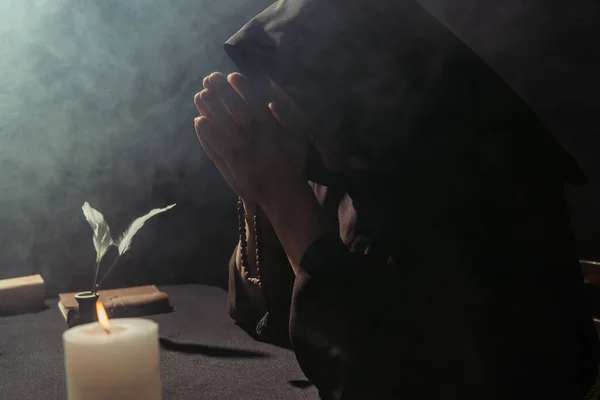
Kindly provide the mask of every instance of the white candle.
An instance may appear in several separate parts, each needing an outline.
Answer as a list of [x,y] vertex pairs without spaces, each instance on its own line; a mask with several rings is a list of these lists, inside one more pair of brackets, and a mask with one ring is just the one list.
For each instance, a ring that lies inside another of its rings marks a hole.
[[96,322],[68,329],[63,335],[68,392],[68,400],[126,400],[138,399],[151,400],[162,400],[162,392],[159,367],[158,325],[148,319],[130,319],[111,319],[109,325]]

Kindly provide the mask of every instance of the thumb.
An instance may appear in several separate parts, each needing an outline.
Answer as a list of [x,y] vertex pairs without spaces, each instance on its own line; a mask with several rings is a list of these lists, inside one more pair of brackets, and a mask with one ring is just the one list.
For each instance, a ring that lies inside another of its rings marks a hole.
[[276,102],[269,103],[269,108],[275,118],[285,130],[290,132],[295,135],[301,135],[303,136],[308,135],[312,136],[315,135],[316,128],[308,116],[300,109],[292,103],[288,103],[286,106]]
[[317,127],[312,121],[310,117],[302,110],[286,92],[274,82],[270,80],[271,95],[269,97],[272,99],[268,106],[273,115],[285,130],[290,132],[295,135],[300,136],[318,137],[320,132]]

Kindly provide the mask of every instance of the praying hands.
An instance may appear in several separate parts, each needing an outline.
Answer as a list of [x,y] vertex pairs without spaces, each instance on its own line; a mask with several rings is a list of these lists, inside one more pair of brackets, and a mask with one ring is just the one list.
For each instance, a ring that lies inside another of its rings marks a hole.
[[204,79],[204,89],[193,98],[201,116],[195,119],[195,129],[201,145],[236,194],[246,202],[256,203],[262,207],[272,224],[295,270],[308,246],[329,230],[320,206],[307,183],[304,166],[307,138],[315,128],[307,117],[283,91],[273,83],[262,91],[257,90],[242,74],[234,73],[225,78],[221,73],[214,73]]
[[[276,199],[280,196],[293,196],[295,191],[306,186],[306,179],[304,175],[304,163],[305,143],[297,130],[299,126],[305,126],[307,121],[282,90],[274,86],[262,93],[258,90],[242,75],[238,73],[230,74],[227,80],[221,73],[214,73],[204,79],[204,90],[195,96],[195,103],[201,116],[195,119],[196,132],[202,146],[234,191],[245,200],[263,202]],[[291,131],[294,126],[296,133]]]

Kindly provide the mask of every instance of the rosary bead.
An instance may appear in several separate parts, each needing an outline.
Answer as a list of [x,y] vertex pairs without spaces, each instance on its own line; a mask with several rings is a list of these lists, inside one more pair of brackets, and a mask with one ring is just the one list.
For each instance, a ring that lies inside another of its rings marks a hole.
[[244,274],[248,277],[248,281],[255,285],[261,290],[262,296],[265,301],[265,308],[266,314],[258,323],[256,331],[259,336],[266,337],[267,333],[269,314],[269,308],[268,301],[261,276],[260,269],[260,263],[262,259],[261,242],[262,231],[260,227],[260,209],[258,210],[253,219],[255,233],[256,255],[255,259],[256,273],[256,277],[252,277],[249,272],[248,265],[248,256],[246,232],[246,216],[243,202],[240,197],[237,203],[238,225],[238,229],[240,240],[240,249],[241,267]]

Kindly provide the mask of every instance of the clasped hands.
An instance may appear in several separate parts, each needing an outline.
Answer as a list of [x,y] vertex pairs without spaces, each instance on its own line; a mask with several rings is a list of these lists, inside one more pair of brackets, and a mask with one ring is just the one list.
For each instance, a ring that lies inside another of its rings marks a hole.
[[243,199],[245,204],[260,205],[267,215],[282,245],[295,272],[299,271],[301,260],[307,248],[319,238],[332,229],[305,176],[305,155],[308,137],[317,138],[321,136],[309,119],[279,87],[271,82],[268,87],[257,90],[242,74],[234,73],[225,78],[221,73],[214,73],[204,79],[204,90],[196,95],[194,100],[201,116],[195,119],[196,132],[202,146],[233,190]]
[[213,73],[203,80],[204,89],[194,97],[194,102],[201,116],[195,119],[195,127],[198,138],[203,148],[236,194],[245,200],[261,204],[271,201],[286,201],[282,196],[293,196],[296,190],[304,191],[307,185],[304,168],[306,145],[310,128],[309,119],[294,103],[285,92],[272,82],[269,87],[258,91],[243,74],[233,73],[226,77],[220,73]]

